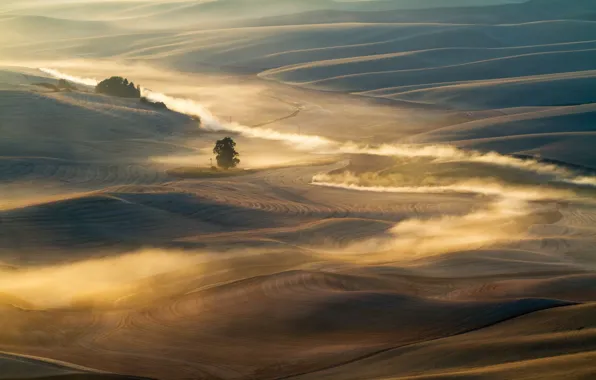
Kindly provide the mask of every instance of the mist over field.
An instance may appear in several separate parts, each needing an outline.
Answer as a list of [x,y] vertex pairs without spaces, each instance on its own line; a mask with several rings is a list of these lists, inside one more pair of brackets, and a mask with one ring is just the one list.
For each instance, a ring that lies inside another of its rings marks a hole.
[[589,0],[368,0],[3,0],[0,9],[0,380],[215,379],[364,379],[596,379],[596,34],[596,2]]

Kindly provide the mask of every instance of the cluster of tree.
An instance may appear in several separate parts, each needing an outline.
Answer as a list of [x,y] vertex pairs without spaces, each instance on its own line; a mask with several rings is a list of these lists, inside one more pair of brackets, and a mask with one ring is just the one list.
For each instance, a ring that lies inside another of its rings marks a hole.
[[166,104],[162,102],[154,102],[150,100],[146,97],[141,97],[140,100],[141,103],[152,107],[158,109],[160,109],[167,110],[168,108]]
[[141,86],[135,86],[134,82],[130,82],[125,78],[117,76],[112,77],[104,80],[96,86],[95,91],[98,93],[114,96],[128,98],[138,98],[142,104],[158,109],[167,110],[168,108],[164,102],[154,102],[147,98],[148,97],[141,96]]
[[237,158],[240,154],[235,150],[236,142],[232,138],[228,137],[217,141],[213,150],[213,153],[216,154],[217,165],[225,170],[236,167],[241,161]]
[[97,93],[120,97],[131,98],[141,98],[141,93],[140,86],[135,86],[134,82],[130,82],[125,78],[117,76],[112,77],[104,80],[97,85],[95,89]]

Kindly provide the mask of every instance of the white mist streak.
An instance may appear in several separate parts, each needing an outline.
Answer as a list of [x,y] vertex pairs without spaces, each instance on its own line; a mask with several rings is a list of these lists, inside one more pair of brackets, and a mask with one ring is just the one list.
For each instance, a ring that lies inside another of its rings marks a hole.
[[500,244],[523,239],[528,236],[528,228],[533,224],[531,216],[534,211],[526,201],[512,198],[498,198],[485,206],[461,215],[444,215],[428,218],[411,218],[398,223],[388,230],[388,234],[383,237],[372,238],[353,243],[336,251],[326,251],[334,257],[361,264],[376,264],[390,262],[404,261],[464,251],[481,249]]
[[423,146],[411,145],[381,145],[377,147],[361,146],[351,143],[346,143],[339,148],[342,153],[400,157],[413,158],[430,158],[442,162],[451,162],[456,161],[488,164],[498,166],[515,168],[534,172],[544,174],[566,177],[572,176],[572,173],[568,170],[552,164],[546,164],[530,159],[523,159],[502,155],[495,152],[484,153],[475,151],[465,151],[449,145],[427,145]]
[[596,187],[596,179],[595,177],[583,176],[579,176],[581,177],[576,177],[568,179],[563,180],[563,182],[566,182],[572,184],[583,186],[589,186]]
[[335,144],[332,141],[319,136],[292,134],[279,132],[272,129],[245,126],[235,122],[229,123],[224,123],[216,117],[207,109],[195,101],[171,97],[167,95],[155,92],[147,89],[143,89],[143,95],[152,101],[165,103],[171,110],[182,113],[187,115],[199,117],[203,128],[213,131],[229,131],[238,133],[246,137],[264,139],[289,143],[301,149],[313,150],[329,146]]
[[319,174],[314,176],[311,184],[319,186],[338,188],[367,192],[392,193],[417,193],[430,194],[453,193],[465,193],[506,198],[526,201],[549,200],[563,199],[574,195],[569,191],[549,189],[539,187],[508,186],[497,182],[489,182],[476,180],[457,182],[452,184],[442,185],[402,186],[366,186],[359,183],[358,177],[350,173],[344,173],[344,178],[337,182],[337,176],[332,176],[325,174]]
[[87,86],[96,86],[99,82],[98,80],[90,78],[85,78],[73,76],[63,73],[53,69],[45,68],[40,68],[39,70],[51,76],[59,79],[63,79],[68,81],[74,83]]
[[136,253],[95,259],[90,259],[72,263],[42,267],[13,270],[0,270],[0,293],[10,295],[26,302],[28,307],[41,309],[67,307],[79,302],[90,303],[112,303],[125,296],[135,293],[139,287],[146,287],[149,279],[153,277],[174,273],[190,269],[206,260],[203,256],[186,254],[182,252],[157,250],[145,250]]
[[394,236],[388,243],[387,249],[397,250],[404,254],[416,256],[429,256],[464,250],[477,249],[490,245],[522,239],[526,236],[528,226],[523,222],[524,218],[530,215],[531,211],[527,202],[509,198],[504,198],[492,203],[486,208],[474,211],[464,215],[452,216],[443,216],[432,219],[410,219],[395,225],[389,232]]

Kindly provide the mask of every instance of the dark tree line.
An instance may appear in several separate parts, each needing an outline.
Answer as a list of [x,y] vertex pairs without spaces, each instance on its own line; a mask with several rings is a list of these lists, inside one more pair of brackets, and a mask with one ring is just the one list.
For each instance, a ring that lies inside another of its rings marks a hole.
[[140,100],[141,103],[152,107],[158,109],[167,110],[168,108],[166,104],[162,102],[154,102],[150,100],[146,97],[141,97]]
[[135,86],[134,82],[130,82],[125,78],[117,76],[113,76],[100,82],[96,87],[96,92],[99,93],[114,96],[128,98],[141,98],[141,91],[140,86]]

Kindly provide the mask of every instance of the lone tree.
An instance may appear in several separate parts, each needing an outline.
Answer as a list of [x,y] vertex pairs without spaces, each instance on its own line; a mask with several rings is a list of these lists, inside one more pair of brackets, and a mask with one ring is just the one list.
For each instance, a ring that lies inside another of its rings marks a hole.
[[129,98],[140,98],[141,94],[140,86],[135,86],[134,82],[130,82],[125,78],[117,76],[114,76],[99,83],[96,87],[96,92],[113,96]]
[[213,153],[216,154],[216,158],[218,166],[224,169],[235,168],[240,161],[238,158],[239,154],[235,149],[236,144],[233,139],[229,137],[225,137],[224,139],[217,141],[213,150]]

